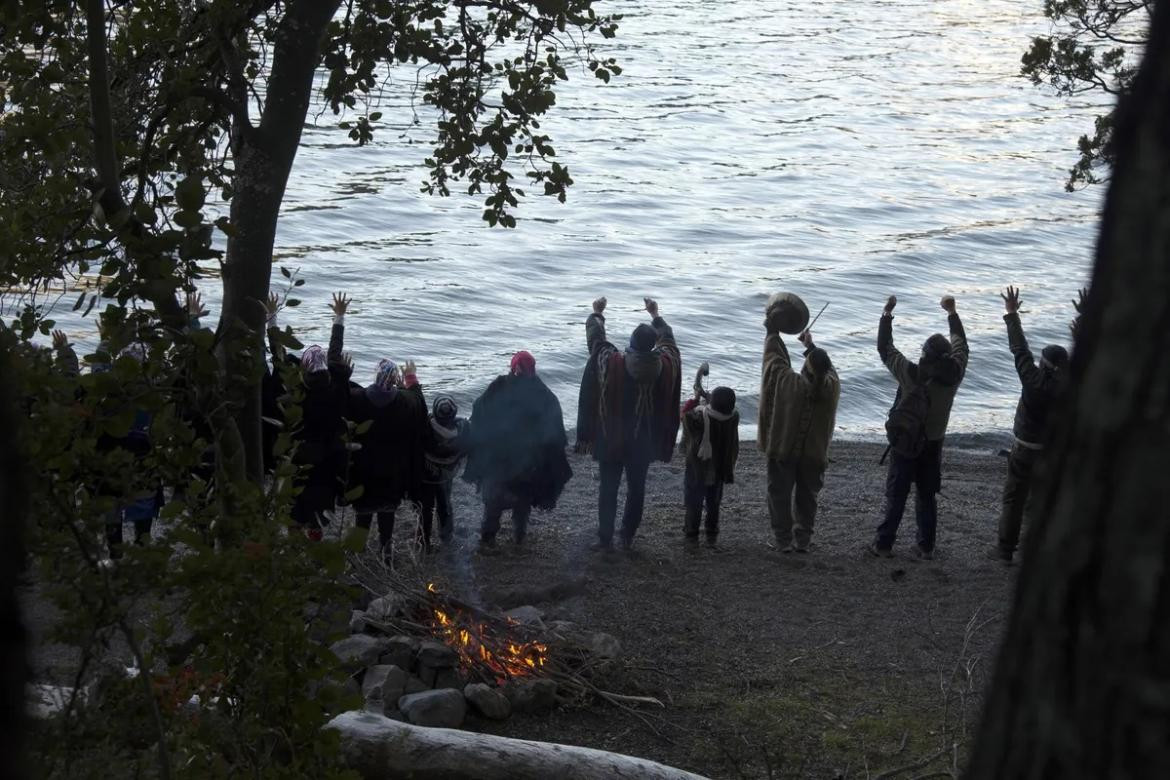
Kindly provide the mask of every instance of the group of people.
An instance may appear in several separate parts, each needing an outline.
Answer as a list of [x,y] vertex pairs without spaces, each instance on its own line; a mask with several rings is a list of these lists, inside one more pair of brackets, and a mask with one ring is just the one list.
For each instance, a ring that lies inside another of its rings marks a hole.
[[[263,380],[265,451],[269,462],[278,431],[287,423],[295,442],[294,460],[299,466],[292,518],[310,538],[319,539],[338,504],[353,504],[358,530],[368,533],[375,521],[381,548],[388,556],[398,509],[407,501],[420,508],[416,539],[425,551],[451,540],[456,526],[451,493],[460,468],[484,503],[478,543],[494,547],[504,513],[510,511],[513,540],[524,543],[532,509],[553,509],[572,475],[561,405],[540,378],[531,352],[515,352],[506,372],[491,382],[465,419],[451,395],[439,394],[428,405],[415,363],[381,359],[369,384],[357,383],[343,342],[349,298],[339,293],[332,300],[333,321],[328,348],[310,345],[298,356],[287,355],[276,338],[269,339],[272,363]],[[606,336],[606,298],[598,298],[585,322],[587,356],[581,379],[575,452],[590,453],[599,466],[597,549],[630,548],[643,518],[649,465],[672,460],[681,427],[684,458],[683,527],[686,544],[717,543],[724,486],[734,483],[740,420],[734,390],[720,385],[708,393],[701,383],[710,366],[701,364],[691,398],[682,404],[682,360],[673,332],[653,299],[643,299],[650,322],[637,325],[623,348]],[[806,329],[798,334],[804,361],[796,367],[783,338],[785,294],[777,294],[766,307],[757,446],[766,458],[767,504],[776,548],[783,553],[809,552],[842,388],[831,358]],[[911,487],[916,489],[914,557],[930,559],[935,549],[943,443],[954,398],[966,371],[970,351],[953,296],[942,298],[950,333],[931,335],[914,361],[893,346],[894,297],[889,297],[878,324],[877,351],[899,387],[885,426],[889,441],[884,510],[869,552],[880,557],[891,556]],[[1017,548],[1033,473],[1042,456],[1051,411],[1067,385],[1069,356],[1064,346],[1048,345],[1037,362],[1025,338],[1019,316],[1020,292],[1010,286],[1003,295],[1008,339],[1022,386],[994,557],[1011,563]],[[110,523],[110,550],[121,542],[122,519],[135,520],[136,537],[147,535],[159,498],[144,495],[123,506]],[[137,420],[126,440],[109,446],[139,447],[149,439],[149,419]],[[618,494],[624,474],[627,488],[621,523],[617,524]],[[270,299],[269,334],[275,334],[278,300]],[[59,354],[71,353],[63,334],[53,335]],[[290,368],[301,387],[285,387]],[[286,414],[294,396],[300,413]]]
[[[420,508],[416,538],[424,550],[434,549],[433,524],[437,513],[439,541],[450,542],[454,532],[452,489],[460,465],[466,461],[463,475],[483,496],[484,512],[480,540],[485,547],[494,545],[503,512],[511,510],[514,541],[523,544],[532,507],[551,510],[572,474],[566,454],[567,440],[559,401],[537,376],[534,356],[523,350],[512,357],[508,373],[495,379],[474,405],[470,420],[460,417],[457,402],[449,395],[436,395],[428,409],[414,362],[379,361],[372,382],[364,386],[352,380],[353,368],[344,348],[344,320],[350,299],[338,293],[331,304],[334,315],[328,350],[316,345],[305,348],[298,361],[303,384],[301,424],[294,426],[295,462],[302,466],[292,516],[312,538],[319,539],[338,502],[353,503],[358,528],[367,532],[375,520],[381,549],[389,555],[397,510],[406,501]],[[275,327],[275,305],[271,306],[269,327]],[[268,374],[276,384],[278,372]]]

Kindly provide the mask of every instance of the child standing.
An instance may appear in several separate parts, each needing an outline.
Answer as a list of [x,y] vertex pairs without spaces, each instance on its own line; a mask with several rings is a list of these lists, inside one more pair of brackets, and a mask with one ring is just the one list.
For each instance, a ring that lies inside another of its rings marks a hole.
[[437,508],[440,538],[445,544],[452,540],[454,529],[451,495],[453,482],[460,463],[468,454],[470,424],[466,419],[458,416],[458,407],[454,399],[447,395],[439,395],[433,403],[425,452],[425,466],[422,505],[422,538],[424,549],[429,549],[434,515]]
[[705,527],[707,544],[714,547],[719,531],[719,517],[724,485],[734,483],[734,469],[738,454],[738,435],[739,415],[736,409],[736,393],[728,387],[718,387],[710,393],[709,402],[701,388],[701,376],[708,372],[705,362],[696,381],[696,396],[685,404],[682,411],[683,444],[686,454],[686,463],[684,481],[684,500],[686,508],[684,531],[687,543],[697,545],[704,504],[706,508]]

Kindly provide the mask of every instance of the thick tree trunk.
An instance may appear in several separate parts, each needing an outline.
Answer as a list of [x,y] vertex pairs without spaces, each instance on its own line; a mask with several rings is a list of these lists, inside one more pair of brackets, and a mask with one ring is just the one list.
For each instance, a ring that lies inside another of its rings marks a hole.
[[971,778],[1170,778],[1170,348],[1170,64],[1170,2],[1156,5],[1147,52],[1131,96],[1119,106],[1116,165],[1106,202],[1088,306],[1078,333],[1073,369],[1074,389],[1057,421],[1037,523],[1027,545],[1013,610],[968,773]]
[[417,727],[368,712],[353,711],[340,714],[325,726],[341,733],[343,755],[347,765],[369,780],[544,780],[551,778],[558,780],[704,780],[701,776],[646,760],[589,748],[507,738],[449,729]]
[[297,0],[288,4],[279,24],[263,113],[257,128],[240,126],[247,118],[237,116],[233,136],[233,152],[236,171],[230,217],[236,234],[229,238],[224,266],[221,334],[226,337],[219,359],[227,375],[251,378],[231,385],[237,394],[233,399],[236,423],[242,439],[248,477],[258,484],[262,477],[261,414],[259,376],[263,369],[265,318],[264,304],[269,292],[273,249],[279,212],[309,106],[314,75],[324,31],[338,8],[341,0]]
[[[18,590],[20,577],[25,568],[25,515],[26,500],[24,464],[13,442],[18,441],[17,428],[19,419],[11,381],[0,383],[0,431],[4,431],[6,442],[0,449],[0,778],[23,778],[27,769],[25,762],[25,687],[28,665],[25,628],[22,620]],[[11,358],[4,346],[0,346],[0,376],[12,377]]]

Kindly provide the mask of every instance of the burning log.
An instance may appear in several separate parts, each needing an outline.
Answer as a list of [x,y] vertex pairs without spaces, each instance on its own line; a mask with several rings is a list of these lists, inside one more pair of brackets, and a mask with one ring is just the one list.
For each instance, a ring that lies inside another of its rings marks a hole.
[[631,713],[656,734],[661,733],[646,716],[634,708],[644,706],[666,708],[658,698],[614,693],[602,688],[594,681],[616,665],[611,652],[599,652],[587,639],[570,632],[548,631],[542,624],[522,622],[506,615],[488,611],[443,592],[432,582],[411,583],[399,573],[384,568],[378,571],[368,570],[365,580],[378,583],[372,592],[393,595],[381,597],[380,601],[393,601],[399,606],[394,614],[366,615],[366,624],[389,634],[405,634],[440,641],[458,655],[458,667],[466,679],[500,687],[531,679],[548,679],[557,683],[556,700],[561,705],[583,705],[594,700],[601,700]]
[[369,780],[395,780],[399,778],[414,780],[542,780],[553,777],[563,780],[607,780],[618,777],[628,780],[705,780],[701,776],[639,758],[588,748],[492,736],[449,729],[417,727],[368,712],[346,712],[334,718],[325,728],[338,731],[341,737],[343,758],[350,767]]

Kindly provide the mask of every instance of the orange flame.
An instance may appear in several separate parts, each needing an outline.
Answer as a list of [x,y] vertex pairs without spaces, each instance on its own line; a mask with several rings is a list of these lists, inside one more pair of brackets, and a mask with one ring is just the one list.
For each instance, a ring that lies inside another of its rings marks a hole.
[[[462,667],[466,670],[487,667],[501,682],[516,677],[529,676],[546,666],[548,646],[536,641],[519,642],[507,637],[496,637],[492,635],[492,629],[488,624],[476,622],[471,615],[456,610],[433,608],[433,617],[437,636],[457,653]],[[438,593],[433,583],[428,583],[427,590],[431,593]],[[517,621],[508,618],[508,624],[516,625]]]

